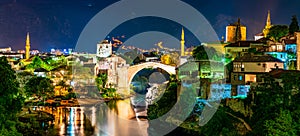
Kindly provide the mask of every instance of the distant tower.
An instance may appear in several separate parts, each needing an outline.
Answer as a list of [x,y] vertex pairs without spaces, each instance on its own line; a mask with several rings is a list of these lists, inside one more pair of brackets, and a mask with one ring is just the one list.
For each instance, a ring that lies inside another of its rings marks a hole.
[[108,57],[112,55],[112,43],[107,40],[104,40],[100,42],[97,44],[97,56],[103,58],[104,58]]
[[237,41],[244,40],[242,41],[246,40],[246,26],[242,25],[240,21],[240,19],[238,19],[238,21],[234,23],[230,24],[226,27],[226,42],[228,42],[232,43]]
[[25,54],[25,58],[28,59],[30,58],[30,41],[29,32],[27,33],[26,42],[26,47],[25,45],[26,50]]
[[270,10],[268,10],[268,12],[266,24],[264,29],[263,30],[264,37],[266,37],[268,35],[270,27],[271,28],[272,27],[271,22]]
[[235,34],[234,39],[235,42],[240,41],[241,41],[242,36],[241,31],[240,17],[239,19],[238,17],[237,27],[236,25],[236,30]]
[[181,41],[181,56],[185,56],[185,45],[184,34],[184,30],[182,27]]

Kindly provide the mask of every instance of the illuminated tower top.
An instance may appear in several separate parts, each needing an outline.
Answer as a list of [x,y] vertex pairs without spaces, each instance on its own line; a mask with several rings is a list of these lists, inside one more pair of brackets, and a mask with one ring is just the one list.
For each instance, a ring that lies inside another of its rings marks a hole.
[[270,28],[271,27],[271,23],[270,10],[268,10],[267,20],[265,28]]
[[29,33],[28,31],[26,38],[26,43],[25,48],[26,50],[25,55],[26,59],[29,59],[30,55],[30,38]]
[[182,27],[181,40],[181,56],[185,56],[185,45],[184,34],[184,30]]
[[272,27],[271,22],[270,10],[268,10],[268,13],[265,27],[263,31],[263,32],[265,38],[269,32],[269,29]]
[[184,41],[184,29],[182,27],[181,39],[181,41]]
[[26,42],[26,46],[30,46],[30,39],[29,32],[27,33]]

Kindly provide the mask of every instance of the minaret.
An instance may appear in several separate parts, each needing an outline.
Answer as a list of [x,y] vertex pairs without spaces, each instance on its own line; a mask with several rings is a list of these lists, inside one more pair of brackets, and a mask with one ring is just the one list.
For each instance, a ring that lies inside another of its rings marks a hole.
[[184,34],[184,30],[182,27],[181,41],[181,56],[185,56],[185,45]]
[[25,58],[28,59],[29,59],[30,55],[30,42],[29,31],[27,34],[26,40],[26,44],[25,49],[26,47]]
[[271,22],[270,10],[268,10],[267,20],[266,23],[265,27],[263,31],[264,37],[266,37],[269,32],[269,29],[272,27]]

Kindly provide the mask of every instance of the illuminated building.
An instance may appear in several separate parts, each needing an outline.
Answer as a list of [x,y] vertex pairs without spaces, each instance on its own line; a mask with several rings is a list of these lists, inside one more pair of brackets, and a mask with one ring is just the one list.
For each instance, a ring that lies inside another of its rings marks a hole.
[[297,60],[297,70],[300,70],[300,32],[295,32],[296,38],[297,49],[296,47],[297,52],[296,54]]
[[4,53],[11,52],[11,47],[7,47],[9,48],[0,48],[0,52]]
[[296,39],[285,39],[284,41],[283,39],[283,43],[285,47],[285,49],[288,53],[289,52],[296,54],[297,49],[296,51],[297,48]]
[[233,96],[237,96],[240,95],[245,96],[245,92],[248,92],[250,87],[253,85],[256,85],[257,82],[262,82],[262,79],[264,75],[268,73],[274,69],[282,69],[284,68],[284,64],[281,60],[276,58],[269,55],[258,55],[248,54],[241,57],[237,58],[233,61],[233,71],[231,74],[231,78],[232,90]]
[[259,40],[260,39],[264,38],[264,34],[263,33],[259,33],[254,36],[255,41]]
[[50,72],[43,68],[38,68],[34,70],[34,75],[40,77],[46,77],[47,72]]
[[126,76],[127,78],[127,70],[129,66],[123,58],[113,55],[112,56],[105,58],[97,63],[95,66],[94,71],[95,69],[95,75],[102,74],[106,74],[107,76],[107,82],[105,86],[106,88],[111,87],[115,88],[119,91],[123,91],[127,89],[128,85],[127,84],[128,82]]
[[250,48],[254,48],[258,49],[264,46],[265,44],[265,43],[257,41],[238,41],[238,42],[227,44],[229,45],[224,46],[225,50],[225,54],[226,54],[233,58],[239,57],[243,56],[243,55],[248,53],[248,51]]
[[246,26],[245,26],[240,23],[240,19],[238,19],[238,21],[234,23],[230,24],[226,27],[226,42],[230,42],[231,43],[239,41],[243,41],[246,40]]
[[30,40],[29,33],[28,31],[26,39],[26,43],[25,50],[26,48],[25,55],[25,59],[29,59],[30,57]]
[[97,56],[103,58],[110,57],[108,56],[112,55],[112,43],[110,42],[107,41],[109,40],[105,40],[101,41],[101,42],[97,44]]

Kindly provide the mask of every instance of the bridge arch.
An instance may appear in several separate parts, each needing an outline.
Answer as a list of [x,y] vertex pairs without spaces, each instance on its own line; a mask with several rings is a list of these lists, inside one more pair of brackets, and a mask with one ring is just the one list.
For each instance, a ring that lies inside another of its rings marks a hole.
[[175,66],[166,65],[158,62],[146,62],[144,63],[143,63],[131,66],[128,69],[128,75],[127,79],[128,83],[129,86],[131,82],[134,77],[137,73],[143,69],[148,68],[160,68],[162,69],[171,75],[172,74],[176,74]]

